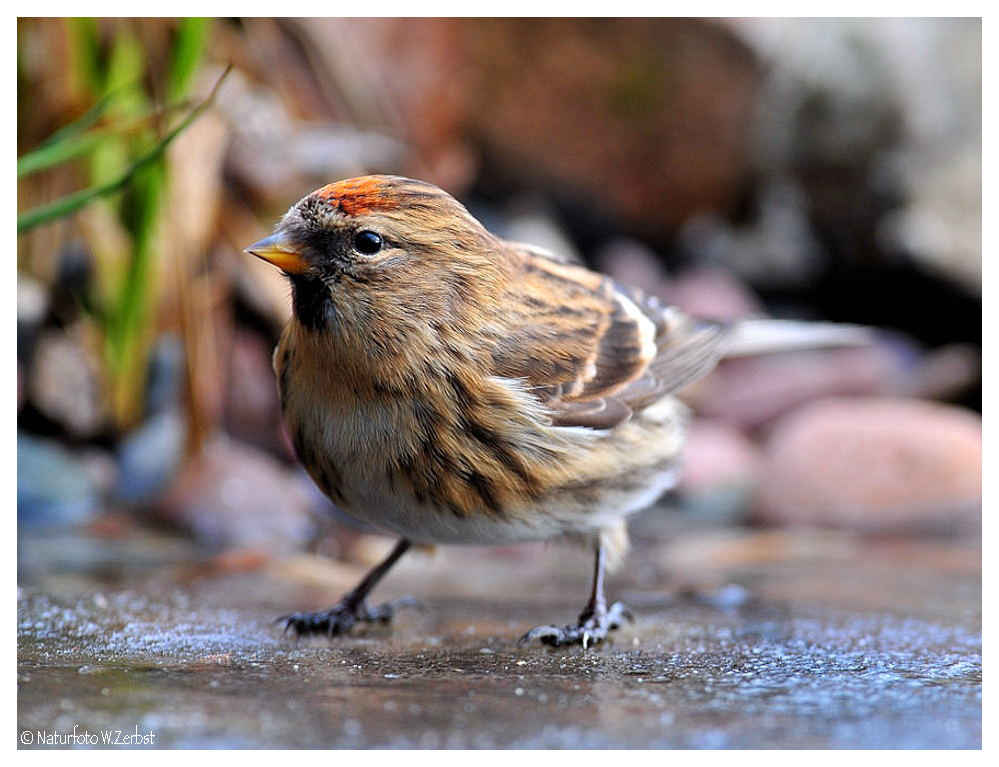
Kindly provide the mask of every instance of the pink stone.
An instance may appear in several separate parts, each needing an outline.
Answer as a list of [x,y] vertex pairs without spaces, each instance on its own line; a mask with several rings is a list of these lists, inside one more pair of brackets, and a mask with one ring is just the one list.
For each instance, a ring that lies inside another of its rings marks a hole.
[[707,419],[695,419],[690,427],[684,454],[684,462],[679,484],[680,489],[689,492],[700,492],[731,484],[753,485],[757,480],[761,459],[759,448],[738,429],[730,425]]
[[877,530],[918,529],[943,529],[980,521],[982,485],[982,423],[979,415],[958,407],[931,402],[898,398],[857,397],[823,399],[795,411],[778,422],[765,447],[756,511],[760,520],[781,524],[805,524]]

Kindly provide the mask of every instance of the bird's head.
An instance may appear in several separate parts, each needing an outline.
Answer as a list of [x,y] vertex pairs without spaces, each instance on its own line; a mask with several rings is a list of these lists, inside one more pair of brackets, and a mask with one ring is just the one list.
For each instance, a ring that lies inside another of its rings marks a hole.
[[248,247],[246,251],[271,263],[285,272],[292,282],[295,316],[308,327],[322,327],[338,315],[387,311],[404,306],[408,312],[440,310],[440,302],[474,298],[474,294],[489,284],[491,276],[498,277],[497,241],[454,198],[431,184],[402,177],[373,175],[336,182],[320,188],[292,206],[272,235]]

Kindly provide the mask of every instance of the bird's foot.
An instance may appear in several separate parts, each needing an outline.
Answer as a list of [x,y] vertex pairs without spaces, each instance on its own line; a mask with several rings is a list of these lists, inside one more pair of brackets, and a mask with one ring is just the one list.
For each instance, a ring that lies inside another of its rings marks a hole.
[[600,643],[608,636],[609,632],[620,627],[625,620],[632,621],[633,617],[629,609],[619,602],[614,604],[607,610],[588,610],[581,615],[577,623],[560,627],[549,625],[537,627],[528,632],[519,640],[518,644],[539,640],[544,644],[556,647],[574,644],[581,644],[583,648]]
[[285,632],[294,631],[296,636],[311,635],[324,635],[330,637],[349,634],[357,623],[389,624],[397,608],[404,607],[419,608],[418,602],[411,597],[405,596],[370,608],[364,601],[357,601],[346,598],[329,609],[320,611],[294,613],[278,618],[276,622],[285,624]]

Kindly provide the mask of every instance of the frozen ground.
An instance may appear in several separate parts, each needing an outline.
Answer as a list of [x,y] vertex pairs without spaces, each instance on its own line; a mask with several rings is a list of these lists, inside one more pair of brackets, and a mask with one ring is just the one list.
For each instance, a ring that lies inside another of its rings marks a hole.
[[840,533],[745,531],[675,525],[653,530],[645,517],[628,569],[610,578],[611,596],[629,603],[638,620],[615,634],[614,642],[588,651],[516,646],[522,632],[539,623],[570,621],[585,598],[589,564],[584,553],[567,548],[449,549],[405,559],[375,594],[383,598],[411,593],[424,603],[423,610],[400,612],[393,627],[332,641],[285,638],[272,620],[284,611],[326,606],[364,570],[302,556],[236,572],[196,556],[177,540],[69,541],[50,537],[20,541],[21,586],[18,603],[18,724],[23,743],[44,733],[154,733],[155,746],[181,748],[979,748],[981,743],[981,552],[974,541],[867,540]]

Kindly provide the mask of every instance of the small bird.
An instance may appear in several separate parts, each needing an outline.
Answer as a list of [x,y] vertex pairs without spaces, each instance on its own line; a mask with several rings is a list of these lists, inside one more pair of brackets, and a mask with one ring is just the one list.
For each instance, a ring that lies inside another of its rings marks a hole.
[[593,546],[595,562],[590,596],[576,623],[536,627],[521,638],[556,645],[600,643],[630,615],[620,603],[607,606],[604,571],[620,562],[627,548],[626,516],[647,507],[676,482],[688,415],[675,393],[710,371],[725,351],[732,329],[716,323],[697,321],[643,293],[537,247],[502,240],[489,232],[453,197],[429,183],[397,176],[372,175],[336,182],[316,190],[291,207],[272,235],[245,249],[281,269],[290,280],[293,313],[273,356],[284,419],[298,458],[322,492],[347,513],[401,539],[389,555],[332,609],[284,616],[285,627],[299,634],[344,635],[360,622],[388,622],[399,602],[370,607],[367,597],[381,578],[413,544],[504,544],[562,538]]

